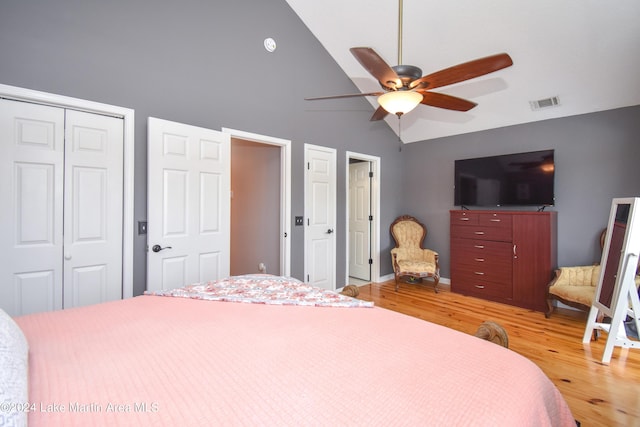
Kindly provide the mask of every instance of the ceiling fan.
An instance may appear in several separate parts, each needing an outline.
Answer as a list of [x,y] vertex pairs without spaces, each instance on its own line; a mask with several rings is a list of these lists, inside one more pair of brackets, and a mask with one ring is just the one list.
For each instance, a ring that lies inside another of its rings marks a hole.
[[474,60],[447,68],[427,75],[422,76],[422,70],[416,66],[402,64],[402,28],[403,0],[399,0],[398,47],[398,65],[391,67],[370,47],[354,47],[349,50],[360,63],[381,85],[383,91],[308,98],[304,100],[320,100],[367,96],[377,96],[380,105],[371,117],[371,121],[381,120],[389,113],[395,114],[399,117],[415,108],[418,104],[422,104],[445,109],[459,111],[467,111],[478,105],[471,101],[431,90],[478,77],[510,66],[514,63],[508,54],[502,53]]

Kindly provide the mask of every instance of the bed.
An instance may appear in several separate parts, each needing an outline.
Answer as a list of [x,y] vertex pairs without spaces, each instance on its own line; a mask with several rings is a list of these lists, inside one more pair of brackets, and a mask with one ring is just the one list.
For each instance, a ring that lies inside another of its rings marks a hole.
[[[30,426],[91,426],[342,425],[374,425],[576,426],[571,413],[559,391],[534,363],[499,345],[434,324],[377,307],[371,303],[313,288],[294,279],[265,275],[248,275],[86,307],[30,315],[4,320],[17,326],[11,333],[20,345],[28,345],[28,392],[0,405],[0,424],[28,420]],[[5,324],[3,352],[10,346]]]

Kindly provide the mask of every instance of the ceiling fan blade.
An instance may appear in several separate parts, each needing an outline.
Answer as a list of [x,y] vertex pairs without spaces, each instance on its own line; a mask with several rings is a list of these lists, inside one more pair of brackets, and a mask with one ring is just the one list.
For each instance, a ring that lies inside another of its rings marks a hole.
[[384,119],[388,113],[385,109],[380,106],[379,106],[374,113],[370,119],[370,121],[376,121]]
[[450,110],[463,111],[467,111],[475,107],[478,104],[464,99],[441,93],[426,91],[417,91],[423,95],[423,99],[420,103],[427,105]]
[[419,86],[422,89],[431,89],[456,83],[484,75],[513,65],[513,61],[507,53],[502,53],[478,59],[447,68],[425,76],[411,82],[410,88],[415,88]]
[[365,93],[349,94],[330,96],[317,97],[307,98],[303,98],[306,100],[320,100],[331,99],[348,98],[352,97],[373,96],[379,96],[385,93],[386,92],[371,92],[369,93]]
[[350,49],[350,51],[359,62],[371,75],[377,79],[382,86],[391,89],[396,89],[402,87],[402,82],[397,74],[372,48],[364,47],[355,47]]

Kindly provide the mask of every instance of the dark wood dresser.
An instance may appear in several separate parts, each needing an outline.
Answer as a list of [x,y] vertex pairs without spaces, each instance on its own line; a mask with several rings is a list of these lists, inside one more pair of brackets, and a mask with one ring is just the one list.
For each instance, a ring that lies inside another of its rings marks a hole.
[[546,311],[546,288],[557,265],[557,239],[556,235],[557,221],[557,213],[553,211],[548,212],[469,210],[450,211],[450,261],[451,291],[540,311]]

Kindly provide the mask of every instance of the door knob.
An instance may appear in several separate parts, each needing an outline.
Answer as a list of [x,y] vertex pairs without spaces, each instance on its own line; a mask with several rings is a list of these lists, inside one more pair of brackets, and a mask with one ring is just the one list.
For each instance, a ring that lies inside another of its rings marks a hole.
[[333,233],[334,230],[332,229],[328,229],[326,233],[329,234]]
[[165,249],[170,249],[173,247],[169,246],[165,247],[161,247],[161,246],[156,244],[152,247],[152,251],[157,253],[158,252]]

